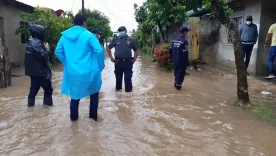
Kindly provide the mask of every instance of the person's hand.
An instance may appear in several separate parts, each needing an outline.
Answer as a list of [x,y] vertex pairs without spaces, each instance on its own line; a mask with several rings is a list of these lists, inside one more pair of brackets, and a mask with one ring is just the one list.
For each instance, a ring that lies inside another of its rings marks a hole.
[[116,58],[115,60],[112,56],[111,59],[112,62],[116,62]]
[[49,49],[49,45],[46,41],[45,44],[44,42],[45,48]]
[[268,44],[265,44],[264,47],[266,50],[268,48]]

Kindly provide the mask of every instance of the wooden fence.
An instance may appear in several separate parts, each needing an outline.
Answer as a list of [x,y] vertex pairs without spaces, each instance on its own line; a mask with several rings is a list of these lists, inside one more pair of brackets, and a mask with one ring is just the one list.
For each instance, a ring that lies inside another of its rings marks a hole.
[[9,57],[8,49],[3,46],[2,47],[1,37],[0,40],[0,88],[6,88],[10,86],[11,86],[11,65]]

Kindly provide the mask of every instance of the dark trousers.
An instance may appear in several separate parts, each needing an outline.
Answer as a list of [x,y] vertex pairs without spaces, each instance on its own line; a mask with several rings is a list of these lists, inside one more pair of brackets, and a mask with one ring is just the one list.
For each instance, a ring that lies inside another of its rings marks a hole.
[[274,62],[276,55],[276,46],[271,46],[268,57],[269,72],[269,74],[274,75],[276,75],[275,70]]
[[185,77],[186,73],[186,67],[184,64],[183,67],[174,67],[175,82],[175,86],[180,87],[181,87]]
[[115,63],[115,68],[116,84],[116,90],[121,90],[122,88],[122,82],[123,76],[124,74],[125,90],[126,92],[132,91],[132,85],[133,63],[131,59],[126,60],[124,61],[115,59],[118,60]]
[[47,96],[52,96],[53,89],[51,84],[51,80],[46,79],[43,77],[29,77],[31,78],[31,82],[30,91],[28,97],[28,99],[35,99],[36,96],[41,86],[43,88],[44,92],[44,97]]
[[[95,94],[90,95],[90,106],[89,113],[90,117],[97,117],[98,106],[99,100],[99,93],[95,93]],[[78,100],[71,99],[70,106],[70,110],[71,114],[70,115],[71,119],[76,119],[78,118],[78,114],[79,106],[80,99]]]
[[245,60],[244,63],[245,61],[245,65],[246,71],[249,65],[251,56],[254,45],[255,44],[242,44],[243,56]]

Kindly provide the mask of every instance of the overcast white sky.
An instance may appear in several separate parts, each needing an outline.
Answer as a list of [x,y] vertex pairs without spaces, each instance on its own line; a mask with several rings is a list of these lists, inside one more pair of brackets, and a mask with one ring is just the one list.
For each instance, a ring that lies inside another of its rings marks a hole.
[[[117,31],[118,27],[122,25],[126,26],[129,31],[137,28],[137,24],[135,20],[134,13],[134,9],[133,4],[136,3],[140,6],[146,0],[85,0],[85,8],[94,9],[96,9],[102,12],[107,16],[111,19],[110,20],[111,24],[110,24],[112,31]],[[52,8],[53,10],[62,9],[65,11],[71,11],[71,9],[75,15],[80,8],[81,10],[81,1],[83,0],[17,0],[19,1],[30,5],[35,7],[36,6]]]

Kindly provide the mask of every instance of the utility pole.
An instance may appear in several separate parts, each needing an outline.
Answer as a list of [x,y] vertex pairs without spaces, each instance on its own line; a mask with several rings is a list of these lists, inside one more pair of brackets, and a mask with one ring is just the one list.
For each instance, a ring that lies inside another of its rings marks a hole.
[[82,0],[82,13],[84,17],[84,0]]

